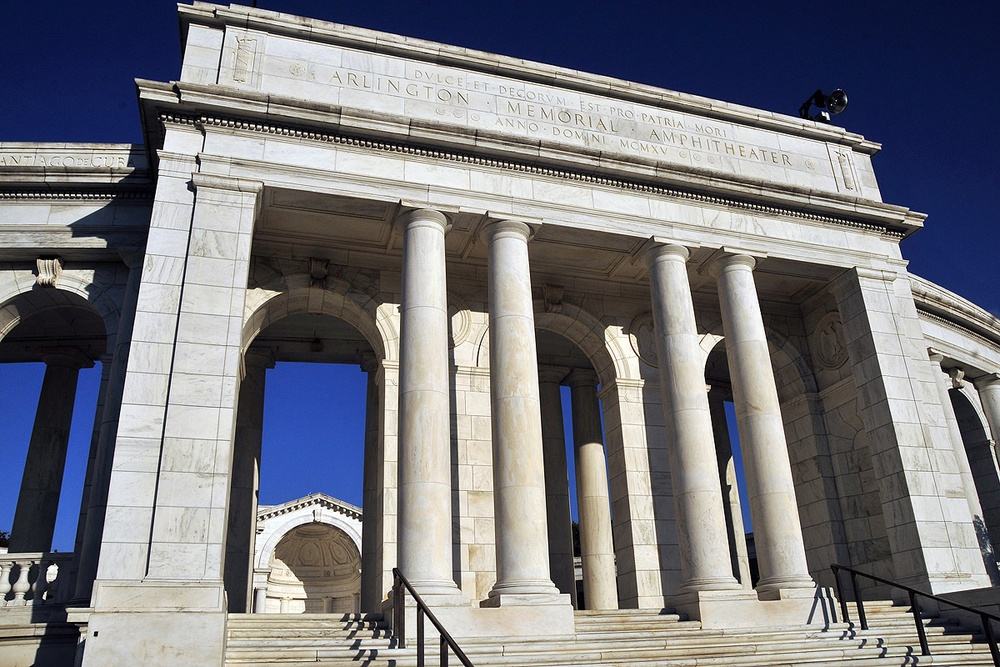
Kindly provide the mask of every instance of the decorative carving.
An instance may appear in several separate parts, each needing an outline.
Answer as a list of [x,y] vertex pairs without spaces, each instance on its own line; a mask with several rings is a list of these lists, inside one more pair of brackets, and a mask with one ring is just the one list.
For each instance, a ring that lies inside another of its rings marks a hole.
[[562,308],[562,303],[564,291],[564,287],[560,285],[555,285],[545,284],[542,286],[544,305],[544,311],[547,313],[559,313]]
[[821,319],[816,328],[813,336],[816,344],[816,357],[817,363],[822,369],[833,370],[840,368],[848,360],[848,354],[843,335],[843,326],[837,313],[829,313]]
[[326,280],[329,274],[329,260],[322,258],[310,258],[309,261],[310,287],[321,287],[325,286]]
[[647,312],[637,315],[631,322],[628,329],[629,340],[633,350],[641,361],[654,368],[658,367],[658,360],[656,350],[653,317],[651,312]]
[[242,37],[236,36],[237,46],[234,66],[233,79],[238,82],[246,82],[253,69],[256,52],[257,40],[246,37]]
[[449,344],[451,348],[457,347],[469,339],[472,329],[472,321],[468,304],[459,297],[450,294],[448,295],[449,333]]
[[965,386],[964,378],[965,374],[964,370],[956,367],[949,368],[947,372],[951,380],[952,387],[959,390]]
[[843,177],[845,186],[849,190],[857,190],[853,176],[853,172],[849,155],[845,153],[838,152],[837,156]]
[[56,257],[52,258],[40,258],[36,259],[37,276],[36,281],[37,284],[44,287],[55,287],[58,278],[62,271],[62,263],[60,258]]

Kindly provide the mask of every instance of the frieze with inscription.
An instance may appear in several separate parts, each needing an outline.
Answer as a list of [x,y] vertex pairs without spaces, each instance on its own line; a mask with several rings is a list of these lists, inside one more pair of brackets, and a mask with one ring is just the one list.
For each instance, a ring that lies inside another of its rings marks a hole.
[[[871,164],[868,155],[853,155],[855,168],[862,173],[861,183],[846,173],[842,147],[832,154],[825,142],[685,112],[491,74],[362,51],[338,45],[312,43],[271,34],[255,57],[258,74],[249,78],[242,66],[230,69],[231,85],[414,119],[430,120],[527,139],[568,144],[596,151],[810,188],[880,199],[874,179],[866,176]],[[226,48],[231,50],[230,62],[236,62],[252,33],[230,32]]]

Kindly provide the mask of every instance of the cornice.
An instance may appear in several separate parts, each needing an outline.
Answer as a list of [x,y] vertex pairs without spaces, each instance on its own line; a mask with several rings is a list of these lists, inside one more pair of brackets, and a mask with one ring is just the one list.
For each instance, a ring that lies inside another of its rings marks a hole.
[[[450,161],[616,188],[751,212],[848,227],[880,234],[895,240],[904,238],[908,232],[898,229],[890,229],[888,223],[882,224],[852,218],[820,214],[785,206],[758,203],[737,197],[704,193],[649,183],[636,179],[594,175],[585,171],[541,166],[509,158],[488,157],[460,150],[426,147],[415,144],[360,137],[345,133],[309,129],[273,122],[263,122],[219,114],[196,115],[173,111],[164,111],[159,114],[159,123],[197,127],[203,129],[214,127],[240,131],[288,137],[302,140],[336,144],[372,150]],[[901,225],[911,213],[900,208],[903,216],[896,221]]]
[[22,188],[3,189],[0,185],[0,201],[43,201],[47,200],[68,201],[108,201],[119,200],[143,202],[152,202],[154,195],[151,185],[150,190],[124,190],[113,188],[109,189],[103,188],[91,189],[37,190]]
[[258,512],[257,520],[265,520],[273,517],[291,513],[307,507],[316,505],[350,517],[357,520],[362,520],[362,509],[345,502],[340,501],[322,493],[317,493],[276,506]]
[[987,346],[1000,352],[1000,319],[976,305],[938,285],[909,273],[911,289],[918,312],[921,316],[967,335],[972,336]]

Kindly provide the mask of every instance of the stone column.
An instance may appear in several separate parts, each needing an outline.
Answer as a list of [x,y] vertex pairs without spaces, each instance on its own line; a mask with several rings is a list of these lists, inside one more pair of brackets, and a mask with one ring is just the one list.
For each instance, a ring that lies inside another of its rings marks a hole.
[[539,383],[545,476],[547,525],[549,537],[549,566],[553,581],[560,592],[570,595],[576,607],[576,591],[571,514],[568,478],[568,472],[560,383],[567,374],[569,369],[558,367],[542,367],[539,372]]
[[403,231],[402,302],[400,308],[400,368],[399,372],[398,563],[403,574],[422,595],[456,595],[460,592],[452,577],[452,510],[447,296],[444,241],[449,222],[444,214],[431,209],[418,209],[408,213],[400,220]]
[[40,353],[46,368],[31,436],[8,547],[10,553],[47,552],[51,549],[63,477],[79,372],[81,368],[93,366],[93,362],[76,349],[50,349]]
[[615,559],[608,487],[607,467],[597,391],[598,377],[592,370],[574,369],[567,378],[571,391],[576,478],[585,604],[588,610],[608,610],[618,608]]
[[718,459],[720,480],[724,493],[724,507],[729,534],[730,550],[730,557],[733,567],[733,573],[744,589],[752,589],[752,584],[739,489],[739,483],[735,470],[735,463],[725,410],[725,399],[720,395],[723,390],[717,387],[711,387],[709,395],[709,404],[715,438],[715,442]]
[[546,518],[540,510],[545,504],[544,470],[536,348],[527,245],[532,229],[520,220],[489,221],[484,232],[488,243],[490,370],[497,564],[497,581],[489,595],[491,604],[503,604],[502,595],[515,597],[554,595],[558,593],[550,578]]
[[379,436],[379,412],[378,359],[373,353],[365,353],[362,359],[361,368],[367,375],[367,385],[363,474],[363,497],[362,504],[364,508],[362,537],[361,610],[368,612],[377,612],[381,611],[382,591],[382,575],[380,558],[382,538],[381,533],[382,517],[381,504],[384,475]]
[[264,411],[266,370],[274,366],[274,357],[269,349],[250,348],[244,356],[245,374],[240,386],[237,419],[234,443],[234,457],[230,495],[224,578],[230,613],[244,613],[249,611],[252,591],[248,590],[255,543]]
[[972,381],[978,392],[992,435],[992,441],[994,445],[1000,440],[1000,374],[987,374]]
[[679,540],[682,577],[681,593],[740,588],[732,575],[725,516],[705,381],[703,355],[700,348],[686,263],[689,256],[688,249],[678,245],[656,245],[647,252],[645,260],[648,267],[655,327],[654,331],[669,452],[671,476]]
[[953,450],[956,463],[976,532],[986,571],[994,585],[1000,584],[1000,573],[986,520],[986,516],[976,484],[972,467],[951,398],[949,389],[953,384],[956,390],[965,385],[959,378],[953,379],[941,368],[944,356],[936,350],[928,349],[929,357]]
[[757,589],[761,596],[778,596],[781,589],[814,588],[815,584],[809,575],[778,397],[760,308],[753,276],[755,258],[745,255],[729,255],[718,260],[711,269],[717,280],[729,367],[748,491],[760,576]]

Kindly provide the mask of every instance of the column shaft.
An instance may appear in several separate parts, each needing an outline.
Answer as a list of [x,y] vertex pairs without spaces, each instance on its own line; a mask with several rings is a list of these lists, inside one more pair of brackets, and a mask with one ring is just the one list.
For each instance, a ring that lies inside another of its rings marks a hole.
[[680,592],[688,592],[739,588],[733,576],[729,555],[729,544],[710,413],[706,390],[703,355],[700,348],[686,263],[689,255],[686,248],[674,244],[653,247],[647,255],[661,388],[661,397],[666,423],[672,485],[679,538],[682,581]]
[[599,403],[596,392],[598,379],[595,373],[576,369],[570,375],[575,461],[577,485],[577,502],[580,524],[580,535],[586,609],[618,609],[618,599],[607,470]]
[[993,444],[1000,442],[1000,375],[993,374],[976,379],[974,383],[979,395],[992,435]]
[[37,408],[9,542],[10,553],[29,552],[47,552],[51,549],[58,507],[80,367],[93,364],[74,350],[75,354],[45,353],[44,358],[47,364]]
[[270,351],[251,348],[246,354],[244,363],[246,372],[240,386],[235,436],[224,571],[224,579],[230,613],[244,613],[250,610],[252,592],[249,587],[255,541],[264,414],[266,370],[274,365]]
[[560,382],[567,374],[567,368],[541,368],[539,376],[539,384],[543,441],[546,497],[546,511],[549,540],[549,565],[553,582],[561,593],[569,594],[576,607],[576,588],[566,446],[562,409]]
[[366,612],[379,612],[382,600],[382,572],[380,555],[382,551],[382,508],[383,470],[382,451],[379,435],[379,412],[378,360],[373,354],[363,359],[362,368],[367,374],[367,385],[363,474],[363,525],[362,536],[361,609]]
[[444,239],[448,221],[442,213],[426,208],[407,213],[402,222],[404,231],[403,254],[402,299],[400,309],[399,450],[399,493],[398,560],[401,571],[421,594],[458,594],[452,571],[452,522],[448,326]]
[[760,576],[757,589],[760,594],[791,588],[811,588],[816,586],[809,575],[783,425],[763,321],[753,277],[754,259],[743,254],[722,258],[713,268],[718,285],[727,353],[744,463]]
[[497,563],[497,581],[489,596],[494,598],[509,594],[557,594],[549,573],[547,520],[538,509],[545,506],[544,469],[536,350],[527,243],[530,232],[528,225],[514,221],[494,221],[488,225],[490,369]]

